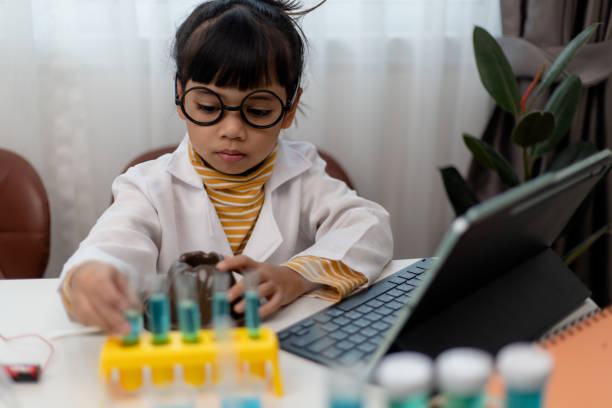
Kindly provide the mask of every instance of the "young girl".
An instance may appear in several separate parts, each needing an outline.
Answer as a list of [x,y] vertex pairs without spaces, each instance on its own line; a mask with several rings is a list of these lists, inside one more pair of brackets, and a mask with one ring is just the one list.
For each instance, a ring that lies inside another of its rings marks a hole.
[[[302,91],[300,81],[304,63],[304,42],[301,31],[292,17],[300,4],[278,0],[216,0],[203,3],[192,12],[176,33],[174,53],[177,68],[175,81],[177,113],[187,125],[187,135],[174,153],[133,167],[113,181],[114,202],[99,219],[73,256],[64,265],[60,290],[70,315],[82,324],[97,326],[110,333],[127,334],[130,328],[123,316],[127,301],[126,273],[166,273],[171,265],[182,253],[199,250],[223,254],[226,258],[216,266],[221,271],[258,269],[260,274],[259,295],[268,300],[260,309],[260,315],[266,316],[310,290],[328,299],[338,300],[374,280],[391,257],[393,245],[388,213],[379,205],[359,197],[342,182],[326,175],[325,164],[311,143],[279,140],[279,132],[292,124]],[[243,288],[241,281],[229,289],[230,302],[242,296]],[[244,311],[244,301],[235,305],[236,312]]]

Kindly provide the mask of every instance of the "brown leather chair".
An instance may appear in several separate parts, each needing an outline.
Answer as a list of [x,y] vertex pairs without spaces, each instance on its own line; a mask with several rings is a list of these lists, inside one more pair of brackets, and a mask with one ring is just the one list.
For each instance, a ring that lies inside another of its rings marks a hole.
[[50,242],[50,212],[47,194],[44,186],[35,169],[22,157],[11,151],[0,149],[0,278],[39,278],[43,276],[49,258]]
[[[348,175],[338,162],[328,153],[319,149],[318,152],[322,159],[327,163],[326,170],[329,175],[340,180],[345,182],[349,188],[354,189],[353,185]],[[142,162],[154,159],[164,154],[173,152],[177,147],[177,145],[169,145],[148,151],[134,158],[123,170],[124,172],[130,167]]]

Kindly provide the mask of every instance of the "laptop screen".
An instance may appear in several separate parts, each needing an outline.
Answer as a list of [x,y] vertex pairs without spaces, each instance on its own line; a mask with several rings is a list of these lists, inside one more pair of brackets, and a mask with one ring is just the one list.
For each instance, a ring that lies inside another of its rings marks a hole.
[[385,353],[401,350],[412,350],[424,352],[434,357],[447,348],[461,346],[477,347],[495,352],[504,345],[518,340],[535,340],[566,315],[582,304],[589,295],[588,291],[550,247],[578,207],[612,163],[612,152],[605,150],[559,171],[548,173],[473,207],[452,223],[437,250],[435,265],[403,309],[370,363],[371,369]]

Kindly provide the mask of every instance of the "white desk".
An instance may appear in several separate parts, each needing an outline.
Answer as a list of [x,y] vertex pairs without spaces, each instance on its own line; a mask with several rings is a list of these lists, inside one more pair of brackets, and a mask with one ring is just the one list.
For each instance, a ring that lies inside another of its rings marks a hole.
[[[99,375],[98,358],[101,347],[106,338],[102,333],[58,338],[52,342],[56,350],[47,369],[38,383],[24,383],[14,384],[13,388],[22,407],[80,407],[110,407],[104,385]],[[48,337],[52,337],[64,331],[83,327],[68,320],[57,292],[58,279],[40,279],[36,280],[0,280],[0,334],[8,337],[28,333],[35,333]],[[265,401],[265,407],[325,407],[329,371],[322,366],[281,350],[280,360],[285,396],[281,398],[270,398]],[[329,301],[303,296],[263,323],[277,331],[328,306]],[[367,385],[367,399],[366,404],[367,408],[383,407],[383,392],[378,387]],[[397,260],[390,263],[383,271],[383,277],[417,260]],[[597,306],[590,300],[574,314],[581,315]],[[210,396],[204,396],[197,402],[207,402],[205,406],[210,407]],[[144,403],[134,403],[129,406],[145,407]]]

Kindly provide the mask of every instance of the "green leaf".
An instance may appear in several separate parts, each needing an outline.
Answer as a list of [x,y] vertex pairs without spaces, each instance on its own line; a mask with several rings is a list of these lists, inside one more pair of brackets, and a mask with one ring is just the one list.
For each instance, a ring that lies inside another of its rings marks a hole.
[[579,257],[586,251],[600,238],[606,234],[610,233],[611,229],[611,225],[609,224],[604,226],[595,232],[591,235],[584,241],[578,245],[568,252],[564,258],[565,265],[569,265]]
[[562,169],[575,162],[583,159],[596,153],[597,149],[592,143],[585,141],[580,141],[570,145],[562,151],[555,155],[548,166],[547,171],[554,171]]
[[510,65],[497,41],[483,28],[476,26],[473,31],[473,43],[476,62],[481,80],[485,88],[491,96],[501,108],[517,117],[520,112],[520,95],[518,85]]
[[458,216],[464,213],[472,206],[478,203],[479,201],[464,179],[454,166],[450,166],[439,169],[442,177],[446,193],[457,216]]
[[531,153],[533,158],[535,159],[553,150],[567,133],[572,122],[580,99],[582,88],[582,84],[580,78],[573,74],[559,85],[551,96],[544,110],[551,112],[554,116],[556,125],[552,136],[544,141],[532,147]]
[[520,183],[519,179],[507,160],[496,151],[488,144],[480,139],[465,133],[464,132],[463,137],[464,142],[475,158],[480,164],[489,169],[496,171],[504,184],[510,187],[514,187]]
[[553,114],[545,111],[539,112],[530,112],[521,119],[512,132],[512,139],[514,143],[522,147],[528,147],[534,145],[547,139],[552,136],[555,126],[555,120]]
[[535,96],[539,95],[551,85],[568,65],[582,45],[587,42],[590,37],[600,24],[599,22],[592,24],[575,37],[563,50],[559,55],[545,75],[535,92]]

